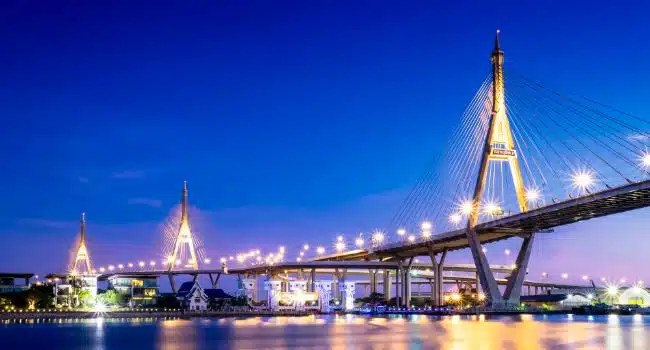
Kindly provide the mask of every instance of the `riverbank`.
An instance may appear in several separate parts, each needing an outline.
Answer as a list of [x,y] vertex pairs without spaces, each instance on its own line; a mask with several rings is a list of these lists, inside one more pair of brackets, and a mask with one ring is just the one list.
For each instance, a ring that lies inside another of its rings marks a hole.
[[0,312],[0,320],[37,319],[85,319],[101,317],[104,318],[181,318],[204,317],[264,317],[287,316],[306,316],[312,314],[308,312],[299,312],[285,311],[281,312],[261,311],[209,311],[191,312],[169,311],[114,311],[104,312],[82,311],[68,311],[40,312],[16,312]]

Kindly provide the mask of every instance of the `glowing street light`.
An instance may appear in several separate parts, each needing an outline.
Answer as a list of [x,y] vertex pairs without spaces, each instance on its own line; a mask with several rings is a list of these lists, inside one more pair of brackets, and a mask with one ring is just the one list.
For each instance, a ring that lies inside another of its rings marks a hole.
[[650,169],[650,153],[648,152],[644,152],[640,158],[640,162],[642,167],[647,170],[649,167]]
[[590,278],[586,275],[583,275],[582,278],[583,281],[586,281]]
[[109,265],[108,268],[109,271],[113,271],[114,270],[114,266],[113,265]]
[[345,250],[345,243],[342,241],[337,241],[335,245],[336,250],[340,253]]
[[379,231],[375,231],[372,235],[372,240],[374,244],[380,244],[384,242],[385,236],[383,232]]
[[449,216],[449,222],[453,224],[458,224],[461,220],[462,218],[460,214],[459,214],[456,213]]
[[316,249],[317,254],[319,255],[323,255],[325,252],[325,248],[321,246],[318,246]]
[[502,210],[498,205],[496,202],[487,202],[485,205],[484,209],[484,213],[490,215],[499,215],[502,211]]
[[423,221],[420,226],[422,231],[431,231],[433,226],[431,222],[429,221]]
[[303,246],[303,250],[307,251],[308,249],[309,251],[309,245],[308,244],[304,244]]
[[227,258],[223,257],[221,258],[220,259],[221,264],[222,263],[226,263],[227,262]]
[[123,269],[124,267],[124,265],[122,264],[118,264],[118,269]]
[[358,248],[362,248],[364,244],[364,242],[363,238],[359,237],[355,239],[355,244]]
[[205,258],[204,261],[205,264],[209,264],[211,263],[211,259],[209,258]]
[[134,264],[129,262],[127,265],[129,268],[133,268],[134,265],[132,265]]
[[612,296],[612,297],[617,295],[618,293],[618,286],[614,284],[611,284],[607,286],[606,291],[607,295]]
[[541,194],[539,190],[534,188],[530,189],[528,189],[525,194],[527,201],[531,202],[535,202],[539,199],[541,198]]
[[409,235],[408,237],[408,241],[412,243],[415,242],[416,238],[414,235]]
[[593,174],[587,170],[582,171],[575,172],[571,177],[573,187],[580,189],[581,191],[585,191],[589,189],[594,183]]
[[486,247],[482,247],[482,251],[483,253],[487,253],[488,249]]
[[568,273],[562,273],[561,276],[562,279],[568,279]]
[[149,262],[150,267],[151,265],[153,268],[156,264],[156,262],[152,260]]
[[468,215],[472,212],[474,205],[473,207],[473,202],[469,200],[467,200],[462,202],[459,208],[462,213],[466,215]]
[[145,266],[145,262],[143,261],[139,261],[138,265],[140,266],[138,267],[142,267],[141,268]]
[[400,237],[404,237],[402,236],[406,235],[406,229],[402,228],[398,228],[396,232]]
[[542,278],[548,278],[549,276],[549,274],[545,272],[542,272]]
[[337,237],[337,241],[340,242],[344,241],[343,240],[343,236],[341,235],[340,235]]
[[299,254],[301,257],[304,256],[304,252],[302,251],[300,251]]
[[505,252],[505,255],[509,256],[511,253],[510,249],[505,249],[504,254]]

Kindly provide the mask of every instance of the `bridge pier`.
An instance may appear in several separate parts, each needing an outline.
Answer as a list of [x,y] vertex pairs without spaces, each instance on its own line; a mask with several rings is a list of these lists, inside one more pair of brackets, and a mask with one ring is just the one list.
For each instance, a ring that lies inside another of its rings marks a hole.
[[209,273],[210,282],[211,282],[212,289],[214,289],[216,288],[221,275],[221,273],[217,273],[215,278],[212,273]]
[[432,304],[435,306],[442,306],[443,302],[443,282],[444,278],[443,273],[444,262],[447,254],[447,250],[445,250],[441,253],[440,260],[438,261],[432,248],[428,246],[428,253],[431,260],[433,269],[434,277],[434,284],[432,288]]
[[176,294],[177,292],[177,291],[174,278],[172,274],[171,273],[169,274],[168,275],[171,287],[173,294]]
[[314,268],[312,268],[310,274],[310,286],[309,291],[312,292],[316,292],[315,287],[316,273],[316,269]]
[[377,293],[377,270],[375,269],[369,269],[370,290],[370,294]]
[[473,259],[477,269],[477,273],[479,276],[480,283],[485,292],[488,303],[491,306],[499,306],[504,303],[495,278],[490,269],[490,267],[475,230],[474,228],[468,225],[466,233]]
[[386,269],[383,272],[383,284],[384,298],[387,305],[391,298],[391,289],[390,270]]
[[513,304],[518,305],[520,301],[521,292],[523,284],[527,271],[527,267],[529,262],[535,235],[535,233],[531,233],[530,236],[524,238],[517,258],[516,265],[509,278],[504,293],[503,298],[507,304]]
[[403,300],[402,302],[403,306],[407,308],[410,307],[411,299],[411,278],[410,269],[413,263],[414,257],[411,257],[405,267],[402,268],[402,294]]

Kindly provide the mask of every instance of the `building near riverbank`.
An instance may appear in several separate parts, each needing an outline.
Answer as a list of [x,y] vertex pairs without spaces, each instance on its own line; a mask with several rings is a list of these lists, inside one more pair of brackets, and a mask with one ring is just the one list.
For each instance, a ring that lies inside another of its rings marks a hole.
[[[27,290],[31,287],[30,279],[34,277],[34,273],[0,273],[0,293],[12,293],[21,292]],[[19,280],[23,280],[25,283],[19,283]]]
[[49,274],[46,277],[53,286],[55,299],[55,305],[60,306],[65,306],[70,307],[77,306],[79,302],[78,297],[79,292],[84,291],[88,291],[92,300],[94,300],[97,295],[98,275],[92,274],[84,274],[80,275],[76,274]]
[[621,293],[618,299],[618,304],[626,305],[650,306],[650,293],[646,289],[639,286],[634,286],[627,289]]
[[154,275],[130,274],[126,273],[124,274],[118,274],[110,276],[107,280],[108,284],[108,289],[113,289],[129,299],[130,306],[154,305],[159,295],[159,291],[158,276]]
[[226,293],[221,289],[203,289],[197,281],[190,281],[182,284],[177,293],[176,297],[179,301],[185,310],[194,311],[205,311],[209,310],[212,303],[217,304],[217,303],[222,305],[231,302],[234,298]]

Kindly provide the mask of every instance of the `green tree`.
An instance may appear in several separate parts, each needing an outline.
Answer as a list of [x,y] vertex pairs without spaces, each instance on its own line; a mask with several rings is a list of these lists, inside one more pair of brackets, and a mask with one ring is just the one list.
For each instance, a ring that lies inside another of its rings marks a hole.
[[92,302],[92,296],[89,290],[81,290],[77,295],[77,296],[80,306],[87,306],[91,304]]
[[165,295],[158,298],[157,299],[157,307],[164,308],[180,308],[180,303],[176,297],[172,295]]
[[120,293],[113,289],[109,289],[97,297],[100,301],[107,305],[116,305],[118,306],[123,304],[125,299],[124,298]]

